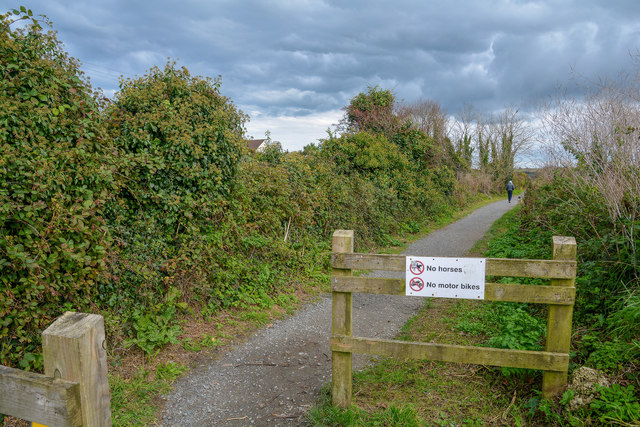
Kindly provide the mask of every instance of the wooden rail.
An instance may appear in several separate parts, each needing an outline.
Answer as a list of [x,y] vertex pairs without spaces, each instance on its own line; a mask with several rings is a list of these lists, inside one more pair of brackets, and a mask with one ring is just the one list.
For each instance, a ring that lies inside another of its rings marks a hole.
[[332,352],[332,399],[335,406],[346,408],[351,404],[352,384],[352,352],[400,358],[422,359],[543,370],[543,397],[550,397],[561,392],[567,381],[572,312],[575,299],[576,243],[573,237],[553,237],[553,260],[486,259],[485,276],[523,277],[551,279],[551,285],[532,285],[493,283],[485,283],[484,300],[549,304],[548,331],[545,351],[528,351],[388,340],[352,336],[352,292],[398,295],[406,295],[405,279],[357,277],[352,277],[352,269],[369,270],[406,271],[406,255],[367,254],[353,253],[354,233],[350,230],[337,230],[333,236],[333,241],[331,290],[333,295],[331,348]]
[[78,426],[82,424],[79,385],[74,382],[57,379],[48,376],[7,367],[0,365],[0,413],[30,421],[35,421],[48,425],[61,425]]
[[[567,305],[575,304],[575,288],[571,287],[514,284],[494,283],[486,283],[484,300],[493,301],[522,302],[533,303]],[[331,280],[331,290],[335,292],[353,292],[394,295],[405,295],[406,284],[404,279],[333,276]]]
[[110,397],[107,374],[107,365],[105,345],[104,320],[100,315],[67,312],[59,318],[43,332],[44,375],[15,369],[0,365],[0,413],[47,426],[111,426]]
[[[550,279],[571,279],[575,277],[576,271],[576,260],[534,260],[490,258],[486,260],[486,276],[495,276],[524,277]],[[352,270],[379,270],[404,272],[406,268],[405,255],[349,253],[337,253],[333,252],[331,257],[332,267],[337,269]]]

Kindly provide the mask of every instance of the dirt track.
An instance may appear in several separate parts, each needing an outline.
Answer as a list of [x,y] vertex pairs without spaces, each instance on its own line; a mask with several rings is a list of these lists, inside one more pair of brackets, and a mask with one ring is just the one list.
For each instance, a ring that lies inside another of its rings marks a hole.
[[[173,392],[167,396],[166,409],[160,420],[162,426],[293,426],[303,424],[303,415],[315,402],[321,386],[330,380],[331,369],[329,341],[331,326],[331,298],[327,294],[319,302],[305,306],[294,315],[256,332],[250,339],[226,353],[221,359],[195,369],[176,383]],[[434,232],[409,246],[404,253],[422,256],[462,256],[486,233],[493,222],[515,205],[504,200],[481,208],[459,221]],[[355,294],[353,301],[353,335],[386,338],[394,336],[404,324],[423,305],[423,299],[414,297]],[[361,369],[367,362],[366,356],[356,356],[354,360],[354,369]]]

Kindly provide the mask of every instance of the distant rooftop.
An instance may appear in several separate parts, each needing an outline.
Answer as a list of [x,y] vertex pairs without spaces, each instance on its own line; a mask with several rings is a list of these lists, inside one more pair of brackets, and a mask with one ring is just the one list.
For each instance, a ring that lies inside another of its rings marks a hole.
[[266,139],[255,139],[251,140],[247,140],[247,146],[252,150],[256,151],[261,145],[267,141]]

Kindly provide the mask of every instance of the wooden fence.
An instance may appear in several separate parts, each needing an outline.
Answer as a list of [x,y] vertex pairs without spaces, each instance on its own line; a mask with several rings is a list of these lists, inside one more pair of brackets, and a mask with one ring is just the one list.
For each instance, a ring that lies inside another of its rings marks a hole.
[[576,243],[573,237],[553,237],[553,260],[486,259],[485,276],[525,277],[551,279],[551,285],[531,285],[492,283],[485,283],[485,300],[549,304],[546,347],[544,351],[529,351],[441,344],[397,341],[352,336],[352,292],[400,295],[405,295],[406,284],[404,279],[353,277],[352,270],[406,271],[406,257],[402,255],[363,254],[353,253],[354,234],[352,230],[336,230],[333,235],[333,245],[331,262],[333,270],[331,281],[332,297],[332,399],[335,406],[346,408],[350,405],[352,392],[352,353],[360,353],[401,358],[419,359],[543,370],[542,394],[545,399],[561,392],[567,383],[572,316],[575,297]]
[[100,315],[68,312],[59,318],[42,333],[43,343],[44,375],[15,369],[0,365],[0,413],[47,426],[111,426],[110,397],[107,374],[107,362],[105,346],[104,320]]

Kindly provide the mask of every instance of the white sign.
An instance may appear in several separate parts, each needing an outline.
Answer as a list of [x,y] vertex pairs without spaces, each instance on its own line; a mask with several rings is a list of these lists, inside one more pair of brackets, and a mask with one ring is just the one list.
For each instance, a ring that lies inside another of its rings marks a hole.
[[434,257],[424,257],[406,256],[406,295],[446,298],[479,299],[484,299],[485,279],[485,258],[456,258]]

